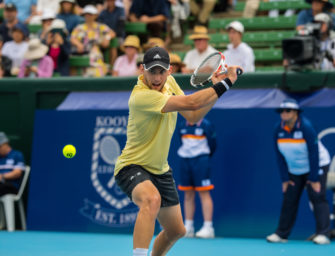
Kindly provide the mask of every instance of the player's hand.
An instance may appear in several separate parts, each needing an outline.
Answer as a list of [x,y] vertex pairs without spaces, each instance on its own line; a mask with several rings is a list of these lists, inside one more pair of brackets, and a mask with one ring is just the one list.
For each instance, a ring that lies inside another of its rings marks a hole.
[[319,181],[315,182],[309,181],[306,183],[309,183],[314,191],[317,193],[319,193],[321,190],[321,185]]
[[235,83],[238,77],[237,74],[237,70],[240,69],[241,69],[243,73],[243,71],[242,67],[238,66],[229,66],[231,67],[227,67],[227,71],[226,75],[228,79],[229,78],[233,84],[234,83]]
[[282,185],[282,192],[285,193],[286,192],[289,185],[294,186],[295,186],[295,183],[294,182],[290,180],[290,181],[283,182]]

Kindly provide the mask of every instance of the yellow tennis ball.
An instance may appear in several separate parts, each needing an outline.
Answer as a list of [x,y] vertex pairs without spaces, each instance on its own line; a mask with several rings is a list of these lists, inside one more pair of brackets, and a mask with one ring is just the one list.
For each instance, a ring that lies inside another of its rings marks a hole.
[[65,147],[64,145],[63,151],[63,155],[67,158],[73,158],[76,154],[76,148],[72,145],[66,145]]

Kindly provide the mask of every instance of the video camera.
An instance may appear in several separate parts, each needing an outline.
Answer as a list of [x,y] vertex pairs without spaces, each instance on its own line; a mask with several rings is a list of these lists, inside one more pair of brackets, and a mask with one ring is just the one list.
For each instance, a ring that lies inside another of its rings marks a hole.
[[320,64],[322,57],[321,48],[320,50],[321,24],[319,23],[308,23],[300,30],[299,30],[297,35],[292,38],[282,40],[283,59],[288,60],[288,69],[295,70],[299,70],[307,68],[314,69],[320,69]]

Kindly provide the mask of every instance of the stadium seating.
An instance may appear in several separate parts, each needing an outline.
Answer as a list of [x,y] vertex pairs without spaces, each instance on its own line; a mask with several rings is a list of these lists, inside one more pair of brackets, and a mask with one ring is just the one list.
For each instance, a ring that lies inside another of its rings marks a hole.
[[125,30],[127,34],[142,34],[147,33],[147,31],[146,24],[141,22],[127,22],[125,25]]
[[[284,10],[291,9],[298,10],[305,9],[310,7],[310,5],[303,0],[288,0],[288,1],[268,2],[260,2],[260,4],[258,10],[261,11],[267,11],[275,9],[280,10]],[[243,11],[245,7],[245,2],[244,2],[238,1],[240,2],[237,2],[235,7],[235,11]]]

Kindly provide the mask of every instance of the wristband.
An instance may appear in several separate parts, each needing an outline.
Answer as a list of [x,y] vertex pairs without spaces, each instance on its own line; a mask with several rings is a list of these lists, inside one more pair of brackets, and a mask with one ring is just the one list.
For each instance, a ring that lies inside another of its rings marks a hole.
[[214,89],[218,96],[218,99],[221,95],[232,87],[232,83],[230,79],[229,78],[225,78],[225,79],[213,85],[212,88]]

